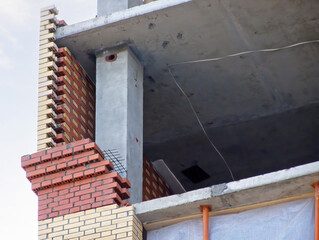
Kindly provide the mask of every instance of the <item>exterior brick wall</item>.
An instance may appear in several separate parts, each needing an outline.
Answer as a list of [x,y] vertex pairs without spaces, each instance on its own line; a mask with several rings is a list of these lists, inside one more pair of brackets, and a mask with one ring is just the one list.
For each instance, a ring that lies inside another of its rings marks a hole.
[[143,161],[143,201],[159,198],[171,195],[172,193],[168,185],[162,177],[157,173],[153,167],[151,162],[144,156]]
[[54,7],[46,9],[41,12],[40,33],[39,77],[38,94],[38,151],[58,146],[85,138],[90,138],[94,140],[95,136],[95,86],[85,71],[66,47],[59,48],[55,43],[55,32],[57,27],[66,25],[64,21],[58,21],[55,16],[57,15],[57,11]]
[[142,225],[135,215],[133,206],[119,208],[116,204],[103,207],[101,207],[72,214],[67,214],[60,217],[52,218],[45,220],[39,221],[38,225],[39,227],[39,240],[47,239],[48,240],[65,240],[69,239],[78,240],[90,240],[94,239],[99,240],[111,240],[115,239],[124,240],[142,240]]
[[103,154],[96,144],[89,139],[85,139],[80,141],[43,151],[30,155],[26,155],[22,157],[22,167],[25,169],[27,177],[32,184],[32,189],[38,196],[38,201],[39,205],[38,214],[39,220],[55,217],[116,203],[120,206],[126,206],[128,203],[123,200],[130,197],[128,190],[130,183],[126,178],[122,178],[117,172],[110,172],[114,168],[110,160],[105,160]]

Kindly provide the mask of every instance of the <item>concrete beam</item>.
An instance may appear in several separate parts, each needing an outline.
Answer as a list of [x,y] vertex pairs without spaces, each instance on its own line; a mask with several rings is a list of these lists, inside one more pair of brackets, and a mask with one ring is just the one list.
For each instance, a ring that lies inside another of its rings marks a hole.
[[285,198],[290,198],[302,195],[310,196],[314,191],[310,184],[319,180],[319,162],[312,163],[284,170],[245,179],[239,181],[221,184],[181,194],[134,204],[138,218],[145,224],[185,217],[186,216],[200,214],[200,205],[212,205],[212,212],[245,206],[273,201]]
[[132,185],[130,203],[142,202],[142,192],[143,136],[143,67],[131,51],[127,47],[115,52],[104,52],[97,55],[96,64],[96,142],[103,150],[116,149],[125,160],[124,164],[127,170],[127,176]]

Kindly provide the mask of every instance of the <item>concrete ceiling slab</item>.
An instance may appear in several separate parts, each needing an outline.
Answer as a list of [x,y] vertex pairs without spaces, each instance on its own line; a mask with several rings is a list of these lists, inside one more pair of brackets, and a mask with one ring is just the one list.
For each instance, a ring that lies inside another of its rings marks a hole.
[[[127,43],[145,67],[144,90],[144,135],[145,149],[150,159],[163,158],[189,190],[195,188],[179,172],[197,160],[199,155],[204,159],[210,158],[201,154],[204,150],[208,155],[210,150],[196,147],[205,144],[202,140],[196,140],[201,133],[185,99],[173,82],[169,74],[167,65],[193,60],[212,58],[250,50],[282,47],[299,42],[319,39],[319,2],[315,0],[304,1],[248,0],[231,1],[203,0],[160,0],[148,4],[76,24],[59,28],[56,33],[58,45],[68,47],[91,76],[95,77],[95,52],[108,51]],[[313,123],[318,110],[315,106],[319,101],[318,93],[319,89],[319,43],[314,43],[274,52],[249,54],[211,62],[176,65],[172,67],[173,75],[183,88],[191,100],[198,115],[211,136],[224,151],[229,161],[240,169],[237,163],[241,161],[236,155],[233,146],[245,153],[246,164],[253,164],[262,152],[269,152],[261,161],[260,168],[246,173],[237,173],[241,177],[247,177],[254,171],[260,173],[278,169],[265,166],[274,159],[291,160],[291,164],[304,163],[318,156],[312,144],[318,144],[318,139],[314,137],[319,128],[316,124],[305,132],[298,130],[298,126]],[[225,174],[218,162],[209,164],[199,161],[214,176],[199,186],[228,181],[227,177],[216,177]],[[258,147],[259,151],[254,151],[254,142],[258,141],[268,134],[268,127],[279,129],[282,137],[277,138],[275,133],[269,136],[270,141],[279,141],[276,150],[265,143]],[[286,146],[285,142],[294,138],[298,140],[281,152],[278,146]],[[263,129],[259,129],[267,116],[274,116]],[[179,155],[174,150],[166,151],[173,142],[179,149]],[[188,149],[193,149],[193,155],[186,164],[182,163],[189,155]],[[298,154],[294,155],[295,162],[289,157],[294,151],[296,145]],[[298,145],[298,141],[312,142]],[[237,139],[235,142],[228,139]],[[296,110],[295,114],[290,113]]]

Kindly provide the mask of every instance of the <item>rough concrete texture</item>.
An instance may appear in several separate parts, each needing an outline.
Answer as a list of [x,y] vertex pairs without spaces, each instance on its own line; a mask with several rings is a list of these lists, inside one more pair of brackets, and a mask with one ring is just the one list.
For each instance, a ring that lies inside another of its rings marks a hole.
[[104,58],[112,53],[108,52],[102,53],[97,56],[96,99],[96,142],[103,150],[112,149],[116,149],[125,160],[124,164],[128,171],[127,176],[130,180],[132,187],[130,202],[133,203],[142,201],[142,168],[143,134],[143,68],[129,49],[123,49],[117,53],[117,59],[112,62],[106,62]]
[[[280,47],[300,42],[319,38],[318,32],[319,20],[317,12],[319,5],[318,1],[312,0],[306,2],[285,0],[279,2],[275,0],[262,0],[257,2],[253,0],[226,1],[204,0],[160,0],[142,6],[100,17],[81,23],[57,29],[57,42],[70,48],[93,76],[95,71],[94,60],[88,56],[99,50],[128,43],[145,66],[144,91],[144,133],[145,151],[150,160],[164,159],[173,172],[188,190],[224,182],[230,181],[229,175],[221,161],[204,138],[192,113],[185,99],[174,85],[167,71],[167,65],[185,61],[218,57],[249,50]],[[318,109],[319,73],[318,44],[310,44],[290,49],[269,53],[257,53],[230,58],[219,61],[173,66],[172,72],[187,94],[210,136],[233,168],[236,179],[248,177],[297,165],[318,159]],[[180,172],[196,163],[208,172],[210,179],[195,185]]]
[[138,218],[144,223],[148,223],[158,221],[186,216],[200,213],[200,205],[212,205],[212,211],[216,211],[243,206],[286,198],[314,192],[313,188],[309,185],[318,180],[319,174],[319,162],[315,162],[309,164],[289,169],[258,176],[234,182],[227,183],[192,191],[186,193],[140,203],[134,204]]
[[99,16],[108,15],[113,13],[116,12],[130,8],[143,4],[143,0],[115,0],[117,1],[109,0],[98,0],[97,11],[97,15]]

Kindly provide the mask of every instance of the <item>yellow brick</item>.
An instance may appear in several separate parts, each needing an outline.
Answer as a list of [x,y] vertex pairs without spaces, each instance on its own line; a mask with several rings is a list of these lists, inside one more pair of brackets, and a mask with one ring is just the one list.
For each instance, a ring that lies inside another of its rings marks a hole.
[[84,233],[82,232],[79,232],[70,234],[64,236],[64,239],[70,239],[80,237],[84,235]]
[[58,236],[60,237],[54,237],[53,240],[63,240],[63,236]]
[[107,210],[109,211],[105,211],[101,212],[101,216],[106,216],[111,215],[111,210]]
[[110,236],[108,236],[96,239],[97,240],[112,240],[116,239],[114,235]]
[[96,212],[102,212],[108,210],[115,209],[119,208],[117,204],[113,204],[113,205],[104,206],[102,207],[96,208]]
[[74,223],[79,222],[79,217],[77,217],[69,219],[69,223]]
[[38,235],[40,235],[47,234],[52,232],[52,229],[50,228],[49,228],[42,230],[38,231]]
[[107,221],[105,221],[101,222],[101,226],[107,226],[111,225],[111,220]]
[[[111,215],[106,215],[108,216],[104,216],[96,218],[96,222],[103,222],[111,219],[108,217]],[[116,218],[113,214],[112,219]]]
[[96,209],[90,209],[85,211],[85,215],[96,213]]
[[84,224],[84,222],[78,222],[74,223],[70,224],[70,223],[65,225],[64,228],[65,229],[77,228],[83,226]]
[[80,231],[84,231],[89,229],[93,229],[99,227],[100,227],[100,223],[94,223],[96,224],[87,225],[80,227]]
[[120,218],[127,217],[127,212],[122,212],[124,213],[119,213],[117,214],[117,218]]
[[112,225],[110,226],[100,227],[96,228],[96,232],[103,232],[112,230],[116,229],[116,225]]
[[85,215],[80,217],[80,221],[91,219],[96,219],[94,218],[100,217],[100,213],[93,213],[95,214],[91,214]]
[[85,223],[85,225],[93,224],[97,222],[96,221],[93,217],[93,219],[89,219],[84,221]]
[[63,225],[67,224],[69,222],[66,220],[62,220],[64,221],[56,221],[47,225],[49,226],[47,227],[51,228]]
[[121,238],[120,240],[134,240],[132,236],[128,236],[130,237]]
[[116,236],[116,240],[117,239],[123,238],[127,236],[126,233],[120,233],[122,234],[117,234]]
[[121,223],[122,222],[126,222],[133,221],[133,216],[129,216],[129,217],[118,219],[116,219],[112,220],[112,224]]
[[42,240],[47,239],[47,235],[45,233],[44,235],[40,235],[38,236],[38,240]]
[[48,238],[51,238],[59,236],[63,236],[67,234],[68,233],[67,230],[63,230],[65,231],[56,232],[48,234]]
[[39,41],[39,45],[42,46],[40,45],[44,45],[51,42],[52,41],[50,41],[47,39],[43,39]]
[[68,233],[70,234],[75,233],[81,232],[79,230],[79,228],[71,228],[73,229],[69,229]]
[[133,226],[131,225],[129,225],[127,224],[132,222],[122,222],[124,223],[120,223],[116,224],[116,228],[121,228],[129,226]]
[[121,228],[113,230],[112,229],[112,234],[114,234],[125,233],[125,236],[127,231],[128,232],[133,231],[133,227],[124,227],[126,228]]
[[40,221],[38,223],[39,226],[50,223],[52,222],[52,218],[50,219],[48,219]]
[[45,225],[42,225],[38,226],[38,231],[42,230],[47,229],[46,223]]
[[94,234],[95,233],[95,229],[89,229],[91,230],[86,230],[84,233],[85,237],[87,235]]
[[68,219],[82,216],[84,215],[84,212],[82,211],[80,212],[79,212],[71,214],[64,215],[64,219]]
[[98,238],[101,236],[100,233],[96,233],[92,235],[84,236],[80,237],[80,240],[90,240]]
[[134,210],[134,207],[132,206],[128,206],[130,207],[123,207],[116,209],[112,210],[112,214],[126,212],[132,210]]
[[40,22],[40,26],[44,26],[51,23],[50,22],[49,20],[45,20]]
[[62,231],[63,230],[63,226],[59,226],[52,229],[54,230],[51,232],[55,232]]
[[103,237],[110,236],[111,235],[111,231],[105,231],[107,232],[102,232],[101,235]]

